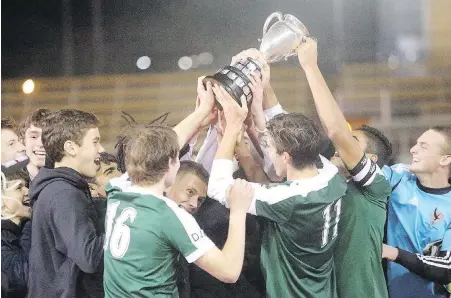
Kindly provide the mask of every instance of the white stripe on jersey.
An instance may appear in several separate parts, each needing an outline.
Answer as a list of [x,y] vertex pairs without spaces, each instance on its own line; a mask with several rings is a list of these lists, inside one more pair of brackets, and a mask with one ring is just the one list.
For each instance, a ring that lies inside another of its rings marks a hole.
[[263,185],[252,183],[252,185],[255,190],[254,196],[257,200],[265,202],[272,205],[294,196],[299,195],[306,197],[309,193],[320,190],[326,187],[331,179],[338,173],[338,169],[329,161],[321,156],[321,160],[323,164],[323,168],[318,170],[319,174],[311,178],[291,181],[290,185],[284,184],[277,185],[269,188]]
[[[371,168],[371,159],[364,157],[366,160],[365,164],[361,171],[355,175],[353,176],[353,180],[357,182],[358,182],[365,178],[366,174],[367,175]],[[360,160],[359,165],[361,162]]]
[[311,178],[293,181],[289,184],[280,184],[269,188],[264,185],[253,183],[251,184],[255,191],[253,200],[248,211],[251,214],[256,214],[256,202],[259,201],[264,202],[270,205],[276,204],[293,196],[301,196],[305,197],[312,192],[318,191],[328,186],[329,181],[336,175],[338,174],[338,169],[329,161],[321,156],[323,168],[318,170],[319,174]]
[[[361,171],[354,176],[353,175],[353,180],[358,183],[363,180],[369,175],[372,175],[367,180],[363,185],[363,186],[367,186],[371,184],[374,180],[377,175],[378,174],[383,175],[383,174],[379,167],[369,158],[367,158],[366,161],[365,165]],[[373,165],[374,166],[376,167],[375,171],[371,174],[370,171]]]
[[119,177],[114,178],[110,179],[109,184],[111,184],[111,186],[120,188],[123,192],[123,190],[128,188],[132,185],[127,172],[125,173]]
[[[271,205],[287,199],[291,197],[300,195],[306,197],[310,192],[317,191],[326,187],[331,179],[338,174],[338,169],[328,160],[320,155],[323,165],[323,169],[318,169],[319,174],[311,178],[307,179],[294,180],[289,184],[282,184],[267,187],[267,186],[255,183],[250,183],[254,190],[254,198],[247,213],[256,214],[256,201],[262,201]],[[214,159],[212,170],[210,177],[208,187],[208,196],[216,200],[228,208],[226,193],[227,188],[234,183],[233,174],[233,165],[231,159]]]
[[449,250],[444,257],[425,256],[417,254],[418,258],[424,263],[432,266],[440,268],[451,269],[451,253]]

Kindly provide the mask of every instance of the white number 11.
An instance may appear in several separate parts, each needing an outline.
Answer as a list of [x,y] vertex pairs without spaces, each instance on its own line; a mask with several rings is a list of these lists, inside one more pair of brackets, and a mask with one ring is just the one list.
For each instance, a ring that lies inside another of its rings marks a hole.
[[[338,235],[338,224],[340,219],[341,207],[341,199],[339,199],[339,200],[335,202],[330,204],[324,209],[323,213],[323,217],[325,221],[324,224],[322,236],[322,243],[321,248],[325,247],[329,242],[329,231],[333,223],[333,231],[332,235],[331,240],[334,240]],[[334,208],[335,214],[334,221],[331,225],[331,213],[332,205],[334,205],[333,210]]]

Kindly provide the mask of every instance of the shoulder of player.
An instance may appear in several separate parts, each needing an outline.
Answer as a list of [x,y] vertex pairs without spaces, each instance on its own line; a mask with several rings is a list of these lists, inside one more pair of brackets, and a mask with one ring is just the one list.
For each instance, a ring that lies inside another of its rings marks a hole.
[[193,216],[184,209],[178,206],[172,199],[165,197],[163,198],[159,198],[164,204],[164,206],[162,212],[163,217],[173,217],[173,219],[177,218],[180,222],[189,224],[196,221]]
[[345,188],[346,183],[342,177],[338,172],[338,169],[331,163],[326,160],[324,162],[322,157],[323,164],[323,168],[318,170],[319,174],[311,178],[282,182],[284,183],[276,183],[264,185],[260,185],[259,189],[268,191],[275,194],[277,193],[283,196],[288,197],[301,195],[302,196],[307,196],[311,192],[318,191],[325,188],[329,186],[337,186],[334,184],[342,184]]
[[388,179],[395,175],[399,177],[400,176],[407,178],[414,178],[415,176],[414,174],[409,171],[409,165],[400,163],[401,164],[397,164],[390,166],[385,166],[381,169],[385,177]]
[[386,179],[391,183],[393,188],[393,192],[401,190],[400,186],[417,188],[416,179],[417,181],[416,175],[409,171],[409,165],[405,164],[397,164],[390,167],[384,167],[383,172]]
[[345,195],[347,187],[346,182],[342,176],[337,173],[329,180],[327,179],[321,179],[313,180],[309,179],[305,180],[290,181],[273,187],[275,196],[273,200],[287,200],[289,199],[294,200],[294,203],[304,204],[310,201],[318,202],[318,197],[322,198],[328,201],[328,194],[332,194],[332,197],[337,198]]
[[381,173],[377,173],[375,177],[369,185],[363,187],[357,182],[351,179],[347,183],[347,189],[345,197],[354,197],[359,196],[375,198],[379,197],[385,201],[390,195],[392,190],[392,186],[387,180]]
[[121,192],[125,190],[131,186],[131,183],[128,176],[128,173],[124,173],[122,176],[115,178],[110,179],[109,183],[105,186],[106,193],[109,195],[111,193],[117,192]]

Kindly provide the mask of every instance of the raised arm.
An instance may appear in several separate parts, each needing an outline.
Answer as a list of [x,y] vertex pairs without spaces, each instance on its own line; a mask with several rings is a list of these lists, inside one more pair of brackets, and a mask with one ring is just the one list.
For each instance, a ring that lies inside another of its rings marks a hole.
[[224,113],[227,123],[227,125],[217,152],[215,159],[225,159],[232,160],[236,143],[238,138],[242,132],[243,123],[247,116],[248,110],[247,104],[245,99],[241,99],[241,107],[233,100],[223,87],[214,86],[213,89],[219,102],[223,108]]
[[[225,116],[227,121],[227,125],[216,156],[213,164],[208,186],[208,195],[227,207],[229,207],[226,197],[226,190],[233,182],[233,165],[232,160],[235,144],[240,131],[240,127],[246,116],[247,111],[247,107],[239,107],[237,103],[222,89],[215,89],[216,97],[223,107]],[[274,186],[268,186],[255,183],[251,183],[255,193],[251,204],[248,213],[265,217],[273,221],[284,222],[288,220],[292,214],[295,193],[301,193],[306,190],[300,189],[283,184]],[[332,166],[336,173],[337,169]]]
[[268,178],[262,168],[254,159],[249,149],[243,140],[236,145],[235,151],[235,155],[248,180],[253,182],[265,184],[270,182]]
[[306,42],[302,43],[297,50],[299,61],[305,72],[314,100],[315,105],[320,119],[324,129],[329,137],[333,142],[341,158],[348,169],[354,169],[361,159],[364,153],[357,142],[353,137],[348,127],[346,120],[327,85],[317,64],[317,42],[310,38],[307,38]]
[[230,207],[230,216],[228,234],[227,240],[222,250],[215,247],[211,249],[204,255],[194,262],[198,266],[220,280],[224,282],[234,283],[239,277],[242,269],[244,257],[245,241],[246,215],[253,197],[253,189],[246,181],[238,179],[228,191],[228,204]]
[[213,89],[217,99],[223,108],[224,116],[227,123],[215,157],[210,175],[208,190],[208,195],[223,204],[227,206],[226,197],[226,190],[233,182],[233,162],[232,162],[236,144],[242,130],[244,120],[246,119],[248,112],[247,104],[245,100],[241,100],[241,108],[222,87],[214,86]]
[[204,77],[200,77],[198,80],[197,91],[199,102],[199,104],[195,111],[189,115],[178,124],[172,129],[177,133],[180,148],[183,148],[188,141],[198,132],[202,125],[205,119],[211,115],[214,105],[214,95],[212,90],[212,86],[209,81],[206,85],[206,90],[202,81]]

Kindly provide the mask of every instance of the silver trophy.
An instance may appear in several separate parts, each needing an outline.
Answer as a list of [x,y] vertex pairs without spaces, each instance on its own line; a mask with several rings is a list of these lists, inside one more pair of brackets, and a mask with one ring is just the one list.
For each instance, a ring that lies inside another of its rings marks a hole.
[[[271,63],[280,61],[296,54],[296,48],[309,36],[309,32],[302,22],[292,15],[288,14],[284,15],[280,12],[273,12],[266,20],[263,27],[263,35],[261,39],[260,51],[262,52],[267,63]],[[210,81],[214,84],[220,84],[241,106],[241,98],[246,99],[248,105],[252,104],[253,95],[249,86],[250,82],[249,78],[250,74],[255,72],[261,73],[262,67],[259,61],[250,57],[245,60],[236,62],[230,66],[226,66],[217,71],[214,75],[205,77],[204,82]],[[279,19],[271,27],[270,24],[275,18]],[[216,106],[221,109],[222,108],[216,100]]]

